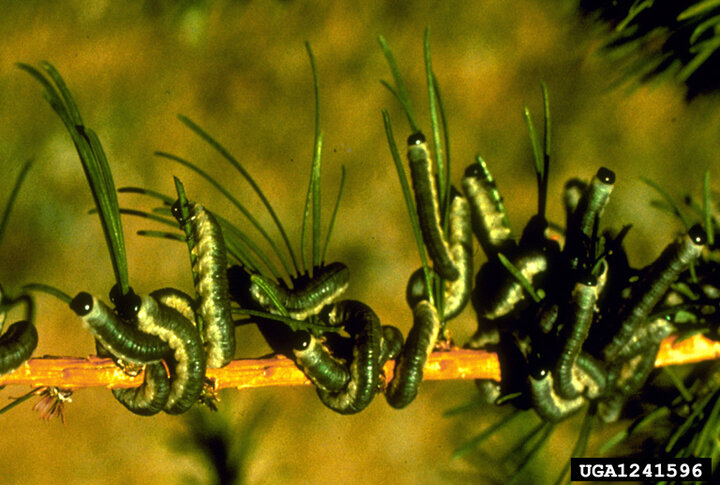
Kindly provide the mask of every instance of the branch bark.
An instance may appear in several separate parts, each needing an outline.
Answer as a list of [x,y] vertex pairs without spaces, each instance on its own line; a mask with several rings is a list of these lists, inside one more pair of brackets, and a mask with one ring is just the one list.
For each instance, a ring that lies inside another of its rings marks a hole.
[[[44,357],[31,359],[13,372],[0,377],[0,385],[29,385],[33,387],[56,387],[66,389],[75,389],[89,387],[126,388],[139,386],[143,379],[142,373],[132,376],[125,374],[111,359],[89,356],[85,357]],[[277,356],[260,359],[241,359],[233,361],[223,369],[208,369],[206,375],[216,389],[233,388],[239,389],[275,386],[312,385],[289,358]],[[446,351],[436,351],[431,354],[424,369],[424,380],[465,380],[484,379],[501,380],[500,367],[496,354],[478,350],[471,350],[454,347]],[[720,358],[720,342],[712,341],[698,335],[680,342],[675,343],[675,336],[664,340],[655,363],[656,367],[692,363]],[[389,361],[384,368],[387,382],[393,377],[394,361]]]

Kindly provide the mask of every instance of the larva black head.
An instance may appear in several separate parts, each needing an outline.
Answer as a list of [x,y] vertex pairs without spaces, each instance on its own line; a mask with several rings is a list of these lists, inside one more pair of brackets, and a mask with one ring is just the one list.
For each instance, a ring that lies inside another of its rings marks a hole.
[[78,316],[82,317],[88,314],[92,311],[93,307],[93,296],[86,292],[80,292],[70,303],[70,307]]
[[179,200],[175,201],[171,207],[171,213],[180,224],[184,224],[186,222],[184,217],[182,215],[180,200],[178,199]]
[[294,333],[293,340],[293,346],[294,350],[298,350],[299,351],[307,349],[311,342],[311,334],[305,330],[301,330]]
[[578,278],[577,282],[586,286],[588,286],[592,287],[597,286],[597,277],[592,274],[593,273],[587,272],[582,274],[578,277]]
[[551,365],[549,361],[549,356],[547,352],[543,353],[540,349],[532,349],[527,358],[528,371],[531,377],[537,380],[543,379],[551,371]]
[[483,174],[482,170],[479,164],[478,163],[474,163],[470,165],[465,169],[464,176],[466,178],[480,178]]
[[544,378],[545,378],[549,371],[550,370],[542,366],[537,366],[535,367],[529,367],[529,371],[532,378],[536,380],[540,380]]
[[541,249],[547,244],[547,239],[545,236],[545,232],[548,227],[548,223],[544,216],[534,214],[528,222],[524,229],[519,243],[521,247],[528,249]]
[[688,232],[688,235],[693,242],[697,245],[704,245],[707,240],[707,235],[706,233],[700,224],[696,224],[690,228]]
[[600,167],[596,175],[596,178],[605,184],[610,185],[615,184],[615,173],[611,170],[605,167]]
[[428,293],[423,268],[421,267],[413,273],[409,279],[406,290],[406,301],[411,309],[414,308],[416,304],[423,300],[428,300]]
[[418,132],[412,134],[408,137],[407,142],[408,146],[421,145],[419,144],[425,143],[426,140],[422,132],[418,131]]
[[128,292],[123,295],[120,290],[120,288],[117,284],[112,287],[109,296],[111,301],[115,306],[117,314],[124,320],[131,320],[136,316],[141,304],[141,299],[134,291],[131,287],[128,288]]
[[460,191],[453,185],[451,185],[450,188],[450,199],[451,203],[456,197],[461,197],[462,195]]

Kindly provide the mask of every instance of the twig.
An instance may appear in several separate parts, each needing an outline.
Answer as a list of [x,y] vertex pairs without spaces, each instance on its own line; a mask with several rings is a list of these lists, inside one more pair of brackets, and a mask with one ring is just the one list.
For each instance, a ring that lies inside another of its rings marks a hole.
[[[35,387],[49,386],[70,389],[89,387],[126,388],[139,386],[142,382],[142,373],[135,376],[127,375],[109,359],[90,356],[85,358],[73,357],[45,357],[32,359],[10,374],[0,376],[0,385],[29,385]],[[272,357],[261,359],[242,359],[233,361],[223,369],[207,369],[207,377],[214,385],[215,389],[232,388],[240,389],[273,386],[287,386],[310,385],[310,382],[291,360],[284,357]],[[483,351],[462,349],[455,347],[447,351],[436,351],[431,354],[424,370],[424,380],[462,380],[485,379],[500,380],[500,368],[496,354]],[[715,342],[698,335],[675,344],[675,336],[663,341],[656,362],[656,367],[691,363],[720,358],[720,342]],[[386,364],[384,369],[387,382],[391,379],[395,363],[391,361]]]

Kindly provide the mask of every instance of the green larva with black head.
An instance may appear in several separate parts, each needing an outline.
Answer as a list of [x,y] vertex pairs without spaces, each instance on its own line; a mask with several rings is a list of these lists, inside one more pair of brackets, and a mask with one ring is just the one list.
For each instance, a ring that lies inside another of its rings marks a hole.
[[454,281],[460,277],[460,273],[452,257],[449,246],[443,235],[437,191],[432,171],[432,162],[424,136],[420,131],[411,135],[408,139],[407,157],[409,162],[411,178],[415,197],[417,213],[424,242],[435,271],[444,279],[448,281]]
[[344,364],[332,355],[322,341],[306,331],[300,331],[295,334],[296,338],[293,353],[296,363],[317,388],[332,392],[342,390],[350,380],[350,372]]
[[70,307],[83,321],[97,340],[110,352],[117,357],[133,363],[146,364],[160,361],[170,354],[171,350],[167,344],[156,336],[150,335],[124,322],[106,305],[100,300],[85,292],[81,292],[70,302]]
[[230,309],[227,274],[227,255],[222,231],[214,216],[200,204],[188,204],[189,218],[186,222],[182,217],[180,206],[176,203],[173,207],[173,213],[181,225],[190,224],[193,262],[193,271],[196,276],[195,287],[198,299],[197,312],[203,323],[203,335],[207,356],[207,367],[218,368],[225,366],[232,360],[235,350],[235,329]]
[[669,288],[671,284],[675,282],[680,274],[690,266],[701,254],[706,241],[706,234],[700,225],[694,225],[685,236],[667,246],[661,254],[645,271],[643,276],[633,287],[637,289],[633,294],[631,300],[622,307],[619,312],[620,329],[602,351],[605,361],[612,361],[627,344],[640,325],[645,321],[650,313],[660,301]]
[[515,246],[509,221],[502,199],[494,180],[483,159],[477,156],[477,163],[467,167],[462,180],[463,191],[469,203],[473,231],[485,254],[489,257],[500,252],[506,253],[512,250]]
[[[451,256],[458,269],[460,276],[454,281],[444,281],[443,315],[442,320],[448,321],[458,316],[469,302],[472,285],[473,273],[473,252],[472,235],[470,219],[470,210],[467,200],[463,197],[453,188],[451,192],[451,198],[449,220],[449,234],[448,238]],[[406,300],[411,308],[421,301],[429,298],[424,275],[424,270],[420,268],[412,274],[408,282],[406,293]],[[431,269],[431,275],[435,277],[434,273]]]
[[615,175],[613,171],[602,166],[585,189],[582,196],[573,211],[569,214],[564,252],[570,263],[571,270],[578,269],[584,252],[583,241],[589,240],[592,236],[594,227],[600,219],[614,187]]

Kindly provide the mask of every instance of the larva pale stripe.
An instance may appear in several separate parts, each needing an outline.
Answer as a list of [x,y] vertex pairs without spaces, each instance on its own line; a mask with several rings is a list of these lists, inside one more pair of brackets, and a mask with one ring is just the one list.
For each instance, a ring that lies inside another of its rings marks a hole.
[[637,392],[643,385],[654,368],[654,364],[659,350],[659,343],[650,343],[644,350],[632,358],[625,361],[611,372],[610,382],[611,386],[606,393],[606,397],[600,402],[598,409],[604,422],[615,422],[619,417],[623,406],[628,397]]
[[664,318],[659,318],[654,320],[641,323],[626,343],[617,353],[617,359],[624,360],[641,352],[652,344],[658,344],[675,331],[675,326],[669,321]]
[[587,236],[590,236],[592,232],[592,227],[596,218],[600,218],[607,203],[614,186],[615,180],[615,175],[613,171],[604,167],[600,167],[591,182],[578,208],[578,229]]
[[[318,314],[324,307],[336,301],[346,290],[349,284],[349,270],[344,264],[336,262],[314,269],[314,277],[303,276],[293,279],[294,288],[291,290],[259,275],[255,275],[273,289],[280,302],[287,311],[289,316],[297,320],[306,320],[309,316]],[[250,283],[250,292],[252,299],[266,311],[275,314],[281,314],[266,293],[255,282]]]
[[595,399],[604,393],[607,386],[607,371],[604,365],[593,357],[585,352],[581,352],[578,356],[576,360],[574,372],[578,381],[584,388],[583,393],[588,399]]
[[394,376],[386,390],[386,397],[389,404],[393,407],[399,409],[405,407],[413,401],[417,395],[419,387],[423,377],[423,369],[429,355],[433,349],[440,331],[440,321],[436,308],[424,299],[416,305],[413,311],[414,321],[402,351],[395,364]]
[[138,328],[144,332],[158,337],[167,343],[173,351],[174,363],[171,367],[170,395],[163,409],[170,414],[178,414],[187,411],[198,399],[203,389],[206,364],[205,363],[202,342],[195,326],[177,311],[158,303],[153,296],[142,296],[142,302],[137,316]]
[[659,348],[660,342],[674,330],[673,326],[663,318],[659,318],[640,327],[626,347],[624,347],[617,357],[609,362],[608,383],[609,390],[608,395],[603,402],[603,419],[609,422],[616,421],[621,411],[626,398],[641,388],[653,368]]
[[[170,391],[169,379],[163,362],[144,365],[145,372],[143,384],[135,388],[125,389],[112,389],[113,397],[127,409],[135,414],[146,416],[154,415],[163,410]],[[98,357],[110,357],[127,375],[137,375],[141,368],[140,366],[129,365],[109,352],[99,341],[95,340],[96,352]]]
[[[522,285],[511,275],[505,274],[502,281],[494,295],[490,296],[488,300],[482,302],[482,307],[477,311],[481,316],[491,320],[508,315],[525,299],[525,294]],[[538,251],[530,251],[524,253],[513,259],[512,263],[520,272],[528,282],[532,283],[534,279],[547,270],[547,257],[542,253]]]
[[662,298],[670,286],[684,270],[700,256],[706,240],[705,232],[700,225],[694,225],[683,238],[670,244],[650,266],[646,271],[644,276],[633,286],[636,291],[629,303],[623,306],[619,313],[620,328],[611,341],[603,350],[604,360],[609,361],[613,360],[621,349],[627,344],[638,327]]
[[[460,273],[460,277],[454,281],[445,281],[443,313],[443,321],[451,320],[460,314],[469,301],[472,285],[473,272],[472,251],[472,232],[470,226],[470,210],[467,200],[453,189],[449,218],[449,239],[451,255]],[[428,298],[428,292],[426,287],[423,269],[421,267],[411,275],[406,291],[406,299],[410,308],[414,308],[417,303]]]
[[548,372],[545,376],[539,379],[529,376],[530,392],[534,408],[539,417],[545,421],[553,423],[557,423],[574,414],[580,410],[586,402],[585,398],[581,396],[571,399],[563,399],[555,393],[552,373]]
[[111,389],[116,400],[136,415],[149,416],[154,415],[163,410],[170,394],[170,386],[167,372],[163,363],[146,364],[143,384],[136,388],[124,389]]
[[582,280],[577,282],[572,292],[569,319],[565,322],[560,338],[563,343],[557,366],[557,391],[561,398],[572,399],[580,395],[584,387],[574,378],[574,374],[577,358],[588,335],[594,314],[594,309],[597,298],[597,280],[594,276],[588,275]]
[[185,293],[177,289],[169,287],[153,291],[151,294],[160,304],[171,308],[177,311],[190,321],[195,324],[195,306],[191,297]]
[[308,378],[314,383],[317,388],[321,388],[330,391],[338,391],[344,388],[350,380],[350,374],[345,365],[333,356],[320,340],[308,332],[304,331],[300,331],[296,336],[297,339],[293,353],[296,363],[303,371]]
[[617,393],[607,395],[600,400],[597,405],[597,410],[599,418],[605,423],[611,423],[616,422],[619,418],[627,398]]
[[143,332],[136,328],[121,321],[117,315],[100,300],[85,292],[81,292],[70,302],[70,307],[83,321],[97,340],[110,352],[114,355],[129,362],[144,364],[160,361],[170,353],[170,348],[166,343],[157,337]]
[[433,263],[435,271],[444,279],[450,281],[456,280],[460,275],[459,271],[452,259],[449,247],[443,235],[440,218],[438,198],[435,182],[432,172],[432,163],[424,136],[420,131],[408,137],[408,146],[407,157],[409,161],[413,190],[415,194],[416,205],[423,238],[429,256]]
[[380,361],[379,363],[381,368],[388,360],[396,358],[401,352],[404,341],[404,337],[399,329],[390,325],[384,325],[382,328],[382,336]]
[[443,308],[443,320],[447,321],[454,318],[460,314],[468,303],[472,286],[473,272],[473,257],[472,236],[470,212],[468,201],[453,189],[449,218],[449,240],[451,256],[459,272],[459,277],[454,281],[446,281],[445,286]]
[[190,204],[190,223],[194,241],[192,252],[195,257],[194,270],[198,277],[195,285],[198,298],[198,313],[203,322],[203,331],[205,343],[207,347],[207,366],[211,368],[223,367],[232,360],[235,350],[235,329],[231,314],[228,294],[227,267],[226,251],[221,229],[212,214],[199,204]]
[[514,245],[510,224],[500,195],[494,180],[483,159],[478,156],[477,163],[467,167],[462,182],[463,191],[469,202],[473,228],[474,232],[486,255],[490,256],[499,252],[508,252]]
[[30,321],[24,320],[13,323],[0,338],[0,375],[8,373],[18,368],[24,362],[29,359],[36,347],[38,342],[38,336],[36,328]]
[[352,362],[350,364],[350,380],[344,389],[333,392],[318,388],[317,392],[321,400],[325,405],[341,414],[352,414],[360,412],[370,404],[377,390],[380,370],[379,362],[381,350],[382,331],[378,317],[370,307],[358,301],[347,300],[335,304],[329,315],[330,323],[334,325],[342,324],[353,340]]
[[570,227],[572,223],[571,221],[583,195],[587,189],[587,183],[577,178],[573,178],[566,181],[563,191],[563,203],[566,214],[566,228]]
[[[415,307],[420,301],[429,299],[429,294],[427,290],[423,267],[420,267],[410,275],[406,289],[406,302],[411,309]],[[431,280],[435,280],[435,275],[431,270]]]

